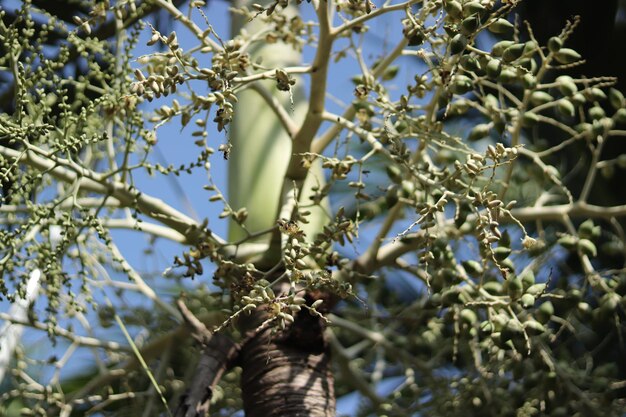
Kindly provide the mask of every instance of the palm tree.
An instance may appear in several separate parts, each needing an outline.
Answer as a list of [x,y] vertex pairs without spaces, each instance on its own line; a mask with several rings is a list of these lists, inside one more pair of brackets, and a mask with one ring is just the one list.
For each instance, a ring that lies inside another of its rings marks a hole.
[[[20,412],[67,416],[89,413],[151,416],[160,410],[177,417],[205,416],[214,403],[223,415],[244,411],[247,416],[335,416],[336,396],[355,390],[362,396],[362,415],[504,415],[620,413],[623,408],[623,307],[626,288],[623,270],[623,206],[589,204],[598,176],[624,166],[624,158],[604,159],[603,145],[624,133],[615,126],[626,121],[626,101],[618,90],[602,91],[616,81],[610,77],[553,79],[551,71],[569,69],[580,62],[577,52],[564,46],[576,23],[570,23],[544,47],[534,41],[530,29],[519,33],[505,16],[514,1],[494,10],[495,1],[408,1],[404,3],[336,2],[312,1],[315,24],[305,22],[294,5],[280,0],[259,4],[243,1],[234,4],[230,40],[224,41],[210,24],[203,1],[94,2],[87,7],[71,1],[25,3],[22,11],[2,14],[0,70],[5,87],[0,104],[0,179],[3,185],[0,238],[0,296],[21,299],[28,281],[37,283],[47,305],[16,302],[17,314],[0,313],[2,320],[48,332],[59,347],[37,364],[54,367],[51,377],[34,378],[20,347],[15,349],[14,383],[0,395],[10,417]],[[137,173],[178,175],[201,170],[210,202],[221,206],[230,226],[224,239],[209,224],[138,188]],[[178,243],[165,275],[141,271],[123,253],[113,229],[139,230],[152,239]],[[361,73],[342,115],[327,111],[329,63],[353,52]],[[164,140],[160,126],[179,123],[194,137],[194,159],[180,166],[151,160],[156,144]],[[401,14],[392,49],[383,44],[368,56],[355,40],[376,17],[393,12]],[[228,165],[228,193],[222,191],[211,173],[213,124],[225,142],[218,147]],[[418,60],[404,92],[392,92],[387,82],[398,75],[393,63],[403,54]],[[574,158],[583,178],[580,185],[551,165],[573,148],[588,158]],[[79,347],[94,353],[93,364],[76,377],[60,377]],[[354,206],[332,210],[327,200],[330,185],[349,188]],[[371,217],[374,233],[363,232],[353,254],[336,248],[353,239]],[[153,51],[137,59],[132,47],[147,31]],[[213,268],[211,284],[182,282]],[[307,41],[315,46],[311,63],[303,66],[301,48]],[[553,144],[542,139],[544,126],[566,136]],[[492,46],[482,36],[488,30],[508,38]],[[164,282],[176,305],[162,298],[156,284]],[[170,34],[160,15],[166,16],[182,28]],[[611,260],[598,250],[599,243],[613,244]],[[181,35],[183,29],[195,39],[189,48]],[[147,116],[141,103],[152,102],[154,112]],[[137,307],[132,291],[148,302]],[[332,50],[345,40],[347,50]],[[85,307],[95,299],[95,313]]]

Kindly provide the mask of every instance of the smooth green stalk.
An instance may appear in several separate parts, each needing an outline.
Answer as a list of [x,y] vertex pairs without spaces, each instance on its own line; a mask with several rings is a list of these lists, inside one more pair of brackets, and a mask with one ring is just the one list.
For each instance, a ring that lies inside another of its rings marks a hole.
[[[229,202],[234,211],[244,207],[249,208],[249,214],[244,224],[246,230],[231,220],[228,236],[230,241],[238,241],[253,233],[273,227],[280,216],[292,216],[281,208],[284,203],[282,189],[289,161],[298,157],[292,155],[294,131],[289,127],[299,129],[305,118],[307,107],[301,77],[296,77],[297,81],[291,92],[277,91],[275,80],[259,81],[254,87],[239,93],[237,108],[229,136],[232,149],[229,161]],[[302,59],[301,53],[291,46],[280,43],[263,43],[254,45],[249,51],[253,62],[262,58],[261,65],[270,69],[299,65]],[[324,177],[320,164],[313,164],[313,174],[308,177],[300,193],[298,204],[304,206],[310,205],[311,187],[324,185]],[[325,222],[326,215],[320,207],[310,207],[309,223],[303,226],[304,231],[312,238]],[[244,24],[238,16],[233,16],[232,37],[236,36],[242,27],[251,35],[266,28],[260,18]],[[270,243],[272,232],[249,239],[255,242]],[[294,16],[297,12],[296,7],[290,6],[286,13]],[[238,7],[248,3],[240,0]],[[267,96],[272,97],[272,104],[267,101]]]

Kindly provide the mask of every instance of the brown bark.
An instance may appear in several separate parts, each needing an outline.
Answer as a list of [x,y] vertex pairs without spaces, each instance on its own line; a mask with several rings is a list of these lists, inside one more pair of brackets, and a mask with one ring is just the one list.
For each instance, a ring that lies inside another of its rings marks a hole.
[[215,386],[220,380],[223,374],[230,368],[238,351],[238,345],[225,335],[219,334],[212,334],[187,308],[182,300],[178,300],[177,305],[186,322],[193,330],[192,336],[203,345],[202,355],[199,361],[195,375],[191,384],[187,390],[181,397],[177,408],[173,417],[208,417],[210,402]]
[[198,364],[196,374],[189,388],[181,397],[179,405],[174,414],[175,417],[205,417],[209,415],[209,407],[215,385],[217,384],[228,367],[237,348],[236,344],[231,341],[228,337],[220,335],[214,335],[213,337],[204,348]]
[[[268,314],[261,308],[249,316],[240,317],[239,328],[246,335],[240,345],[235,344],[225,335],[213,334],[188,310],[183,302],[179,299],[178,306],[186,322],[193,330],[193,335],[204,347],[196,375],[189,388],[181,398],[175,413],[175,417],[207,417],[213,389],[225,371],[236,364],[242,367],[242,397],[246,417],[335,417],[335,405],[334,382],[331,370],[329,347],[324,336],[324,324],[318,315],[312,315],[305,309],[295,316],[295,322],[284,331],[277,331],[267,320]],[[314,302],[318,298],[307,295],[307,304]]]
[[[315,324],[303,329],[302,324],[312,324],[310,319],[297,319],[288,334],[273,334],[271,329],[264,329],[246,343],[241,350],[239,360],[243,370],[241,383],[244,408],[246,417],[329,417],[335,415],[335,399],[332,373],[330,367],[330,356],[327,345],[323,343],[321,326]],[[299,316],[309,315],[307,312],[301,312]]]

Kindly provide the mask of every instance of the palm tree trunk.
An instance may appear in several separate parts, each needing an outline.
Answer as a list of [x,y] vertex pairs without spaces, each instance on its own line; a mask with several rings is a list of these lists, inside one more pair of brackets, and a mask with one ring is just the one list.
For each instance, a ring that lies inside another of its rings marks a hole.
[[[278,332],[269,327],[255,333],[253,329],[264,320],[261,310],[238,325],[243,334],[253,335],[241,346],[238,363],[242,368],[241,388],[246,417],[287,417],[294,416],[329,417],[335,415],[334,379],[331,371],[329,348],[324,339],[323,324],[320,318],[303,309],[295,318],[294,323],[285,330]],[[255,91],[246,91],[240,94],[230,134],[230,140],[233,147],[229,164],[229,201],[234,210],[248,206],[249,215],[246,223],[247,231],[253,232],[266,229],[275,225],[281,208],[281,190],[292,153],[292,140],[274,113]],[[252,53],[252,61],[261,56],[265,67],[283,68],[301,63],[301,54],[288,45],[277,43],[259,45]],[[284,103],[296,125],[302,124],[307,107],[301,82],[293,88],[293,108],[289,101],[289,95],[276,89],[274,82],[267,82],[263,85]],[[325,224],[324,211],[316,206],[302,229],[312,238]],[[248,33],[254,33],[264,26],[260,19],[242,23],[236,16],[232,22],[232,37],[236,36],[244,23]],[[280,258],[280,252],[265,257],[264,265],[256,265],[258,269],[269,268]],[[229,239],[243,238],[240,227],[231,223]],[[324,183],[321,166],[313,166],[317,176],[311,185]],[[306,181],[300,200],[305,202],[309,195]],[[236,6],[253,3],[246,0],[235,1]],[[271,245],[270,250],[280,249],[280,246]],[[298,13],[294,7],[290,12]],[[269,239],[262,242],[269,244]]]
[[278,337],[269,329],[264,330],[248,341],[240,353],[240,364],[243,370],[241,383],[244,408],[246,417],[330,417],[335,415],[335,400],[332,374],[330,368],[330,356],[325,344],[305,344],[307,337],[321,336],[319,327],[316,334],[301,334],[296,337]]

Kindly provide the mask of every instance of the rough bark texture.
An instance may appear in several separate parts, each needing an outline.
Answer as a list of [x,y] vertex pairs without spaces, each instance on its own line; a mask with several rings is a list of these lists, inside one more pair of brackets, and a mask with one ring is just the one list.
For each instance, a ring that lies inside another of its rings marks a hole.
[[[308,339],[302,331],[290,332],[287,336],[272,334],[271,329],[265,329],[247,342],[240,353],[240,363],[243,369],[242,380],[242,387],[244,407],[246,417],[271,417],[275,416],[288,417],[335,417],[335,400],[333,378],[330,368],[330,356],[327,346],[322,340],[321,326],[312,325],[310,329],[311,333]],[[298,329],[300,320],[296,320],[293,328]]]
[[198,364],[196,374],[189,388],[182,396],[174,415],[176,417],[203,417],[208,416],[210,401],[212,397],[214,387],[219,381],[226,370],[236,348],[236,346],[231,340],[224,336],[220,335],[215,335],[205,348]]
[[215,386],[220,380],[222,376],[230,367],[238,352],[238,346],[229,337],[222,334],[212,334],[198,318],[187,308],[182,299],[176,302],[185,321],[193,330],[192,336],[200,342],[203,346],[202,352],[193,381],[180,400],[173,417],[203,417],[208,416],[210,404]]

